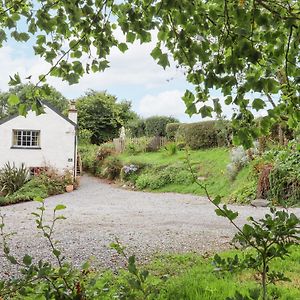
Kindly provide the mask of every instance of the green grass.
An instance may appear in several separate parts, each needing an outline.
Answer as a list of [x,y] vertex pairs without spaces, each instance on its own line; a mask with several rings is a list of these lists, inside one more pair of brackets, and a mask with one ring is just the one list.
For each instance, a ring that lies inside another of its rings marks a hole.
[[[229,162],[229,150],[224,148],[215,148],[206,150],[190,151],[190,159],[193,166],[195,166],[198,176],[206,178],[204,182],[207,186],[210,194],[214,196],[219,195],[224,196],[228,196],[235,190],[244,184],[247,180],[249,172],[249,168],[244,168],[238,175],[235,181],[232,182],[227,175],[226,167]],[[185,151],[179,151],[174,155],[168,155],[163,151],[150,153],[144,153],[133,155],[122,154],[118,157],[125,163],[142,163],[151,165],[155,167],[164,166],[181,163],[184,164],[186,157]],[[169,184],[155,190],[158,192],[167,192],[190,193],[200,195],[205,195],[204,190],[195,183],[193,184]]]
[[[147,286],[152,288],[151,296],[146,299],[169,300],[213,300],[226,299],[226,297],[233,297],[236,290],[247,296],[248,289],[259,288],[259,283],[257,274],[250,270],[241,271],[236,273],[219,273],[215,271],[212,262],[212,258],[204,258],[195,254],[175,255],[166,255],[158,256],[152,263],[140,268],[149,270],[150,276],[147,280]],[[288,282],[279,282],[274,285],[269,285],[268,290],[271,299],[294,300],[300,299],[300,281],[299,277],[300,269],[300,246],[293,248],[291,255],[285,260],[276,260],[271,265],[271,270],[284,271],[286,276],[292,281]],[[127,273],[120,271],[117,275],[110,272],[105,272],[98,281],[96,286],[99,291],[103,291],[105,286],[105,292],[101,292],[101,299],[112,299],[117,294],[119,290],[127,286],[129,278]],[[229,251],[220,255],[223,256],[232,256],[238,253],[242,256],[242,252],[234,251]],[[133,299],[144,299],[137,297]]]

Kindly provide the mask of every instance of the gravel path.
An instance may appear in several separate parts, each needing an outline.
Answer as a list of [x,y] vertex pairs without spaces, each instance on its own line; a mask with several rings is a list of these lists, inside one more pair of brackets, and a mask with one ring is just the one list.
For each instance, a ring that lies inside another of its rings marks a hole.
[[[111,266],[116,263],[117,257],[114,251],[109,249],[109,245],[117,236],[122,243],[128,247],[128,251],[136,253],[139,257],[146,260],[152,254],[158,252],[186,252],[195,251],[201,253],[208,251],[216,251],[229,247],[229,242],[235,232],[232,226],[224,219],[215,215],[213,206],[203,197],[170,193],[159,194],[129,191],[104,183],[93,177],[83,176],[79,189],[73,192],[48,198],[46,202],[49,218],[51,210],[58,204],[65,204],[68,208],[62,213],[68,218],[56,228],[56,236],[60,241],[59,247],[65,250],[64,254],[77,265],[93,256],[95,265]],[[35,226],[34,217],[30,214],[38,205],[34,201],[1,208],[0,211],[5,215],[6,231],[16,231],[9,245],[18,253],[28,253],[37,258],[52,257],[47,244],[41,237]],[[257,208],[245,206],[232,206],[241,214],[237,222],[242,225],[247,216],[262,217],[267,210],[263,208]],[[0,270],[10,270],[0,255]],[[300,216],[300,208],[294,211]]]

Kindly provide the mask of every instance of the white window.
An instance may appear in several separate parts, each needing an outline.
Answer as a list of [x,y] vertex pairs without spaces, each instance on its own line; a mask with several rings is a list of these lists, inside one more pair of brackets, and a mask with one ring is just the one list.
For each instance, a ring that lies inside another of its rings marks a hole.
[[38,130],[13,130],[13,147],[36,148],[40,148],[40,131]]

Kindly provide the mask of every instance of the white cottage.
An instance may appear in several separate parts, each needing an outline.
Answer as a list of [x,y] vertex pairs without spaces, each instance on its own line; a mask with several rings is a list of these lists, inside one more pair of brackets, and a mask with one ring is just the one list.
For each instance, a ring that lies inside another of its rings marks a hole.
[[40,168],[51,167],[62,173],[67,170],[72,172],[75,179],[77,172],[77,112],[74,103],[70,106],[68,118],[58,111],[46,102],[42,102],[45,113],[37,116],[36,113],[30,110],[26,117],[17,115],[4,119],[0,120],[0,169],[6,162],[14,163],[18,166],[23,163],[33,172]]

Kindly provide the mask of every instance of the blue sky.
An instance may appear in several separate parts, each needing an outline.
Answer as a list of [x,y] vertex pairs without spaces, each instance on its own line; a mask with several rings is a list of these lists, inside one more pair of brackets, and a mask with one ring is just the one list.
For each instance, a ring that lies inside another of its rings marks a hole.
[[[185,107],[181,97],[189,86],[185,79],[183,72],[175,67],[173,62],[170,67],[165,70],[156,64],[150,54],[155,44],[155,40],[151,43],[141,45],[137,42],[129,46],[129,50],[124,54],[117,49],[113,49],[109,58],[111,67],[102,73],[94,73],[84,76],[78,84],[70,86],[65,82],[58,78],[49,77],[48,83],[52,85],[70,100],[82,96],[87,89],[105,90],[114,95],[120,100],[126,99],[132,101],[133,108],[140,116],[147,117],[153,115],[170,115],[176,117],[185,122],[197,121],[201,120],[201,116],[194,116],[191,118],[185,114]],[[32,81],[37,80],[38,75],[46,72],[51,66],[33,54],[32,43],[19,43],[9,40],[0,50],[0,59],[2,67],[0,81],[0,90],[5,91],[9,88],[8,84],[9,76],[17,72],[24,78],[32,74]]]

